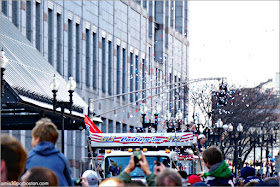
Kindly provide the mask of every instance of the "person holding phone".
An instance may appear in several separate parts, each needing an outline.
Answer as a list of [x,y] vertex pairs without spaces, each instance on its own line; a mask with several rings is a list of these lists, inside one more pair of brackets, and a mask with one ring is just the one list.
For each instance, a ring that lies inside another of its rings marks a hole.
[[[158,167],[158,165],[155,165],[154,168],[154,173],[152,173],[149,167],[148,162],[145,156],[142,151],[139,150],[141,154],[141,156],[140,158],[139,154],[140,153],[135,151],[135,153],[131,155],[130,160],[127,166],[119,176],[118,174],[117,178],[121,179],[125,183],[131,183],[131,177],[129,174],[137,167],[135,166],[139,164],[139,166],[143,171],[146,176],[146,178],[148,186],[155,186],[155,181],[156,175],[165,169],[165,167],[161,162]],[[135,162],[139,161],[138,162],[138,163]]]

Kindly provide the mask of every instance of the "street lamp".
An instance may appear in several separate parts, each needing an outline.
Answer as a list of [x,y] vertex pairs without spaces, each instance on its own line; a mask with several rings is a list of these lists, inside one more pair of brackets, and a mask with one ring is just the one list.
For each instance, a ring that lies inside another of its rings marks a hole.
[[143,101],[142,104],[140,106],[140,112],[142,116],[142,127],[145,128],[145,117],[148,110],[148,109],[145,103]]
[[237,127],[238,136],[239,142],[238,140],[239,143],[238,148],[239,146],[238,153],[238,157],[239,165],[238,169],[240,169],[242,167],[241,164],[241,138],[243,130],[243,127],[241,123],[239,123]]
[[6,69],[8,63],[8,59],[5,57],[5,53],[3,49],[3,47],[0,53],[0,57],[1,73],[1,99],[4,95],[4,85],[5,83],[3,78],[5,69]]
[[58,102],[56,98],[59,87],[59,83],[54,75],[52,82],[50,83],[50,87],[53,93],[53,109],[55,112],[57,107],[61,107],[62,122],[61,135],[61,151],[64,155],[64,111],[66,106],[69,110],[70,114],[72,114],[73,98],[73,93],[76,87],[76,83],[73,78],[74,77],[69,77],[69,79],[67,83],[67,87],[69,94],[70,97],[69,102]]
[[178,125],[178,127],[177,127],[179,131],[181,128],[181,122],[183,118],[183,114],[181,110],[179,109],[176,114],[175,116],[177,117],[175,117]]
[[164,119],[166,123],[167,131],[168,133],[170,130],[169,123],[171,118],[171,114],[169,110],[167,110],[164,116]]
[[218,119],[217,124],[216,122],[216,126],[218,130],[218,140],[217,145],[219,146],[220,145],[221,137],[220,138],[221,134],[221,130],[223,129],[223,123],[221,119]]
[[157,131],[158,119],[158,117],[161,111],[161,106],[158,104],[157,103],[153,111],[153,113],[155,118],[154,125],[153,126],[156,131]]
[[264,134],[262,130],[259,128],[257,131],[258,134],[260,138],[259,137],[261,150],[260,160],[261,164],[260,162],[261,166],[262,168],[262,160],[263,154],[262,156],[263,152],[263,143],[264,137],[263,139]]
[[256,154],[255,150],[256,148],[256,144],[255,146],[256,142],[255,137],[254,135],[256,131],[255,127],[251,127],[249,128],[249,132],[250,132],[252,136],[250,137],[254,140],[250,141],[252,142],[254,147],[253,146],[254,151],[254,158],[253,165],[255,169],[255,163],[256,157],[255,159],[256,155],[255,154]]

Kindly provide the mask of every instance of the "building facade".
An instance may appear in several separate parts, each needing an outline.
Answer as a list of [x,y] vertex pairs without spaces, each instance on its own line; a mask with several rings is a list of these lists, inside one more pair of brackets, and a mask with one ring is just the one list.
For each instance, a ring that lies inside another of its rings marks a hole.
[[[148,108],[145,120],[154,122],[153,115],[156,107],[160,105],[158,130],[163,133],[163,116],[168,109],[174,118],[180,109],[186,119],[188,115],[187,88],[188,76],[188,36],[187,25],[188,5],[187,1],[172,0],[158,1],[110,0],[106,1],[70,0],[58,1],[36,0],[31,1],[25,0],[15,1],[1,0],[1,11],[40,52],[65,80],[72,76],[77,82],[76,94],[77,92],[89,106],[89,115],[94,114],[101,117],[103,122],[97,125],[101,131],[111,133],[133,132],[136,127],[142,127],[140,107],[143,101]],[[79,177],[79,162],[83,157],[87,157],[86,141],[87,131],[68,131],[65,136],[66,145],[65,154],[69,160],[72,170],[73,177]],[[31,140],[30,131],[19,131],[8,131],[21,140],[24,146],[29,150],[31,149]]]

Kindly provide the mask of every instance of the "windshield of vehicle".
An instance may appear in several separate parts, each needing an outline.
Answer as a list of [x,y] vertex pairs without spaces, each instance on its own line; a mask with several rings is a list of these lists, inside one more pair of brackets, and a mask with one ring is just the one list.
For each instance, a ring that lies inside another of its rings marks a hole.
[[[110,156],[105,159],[105,178],[119,175],[126,167],[128,165],[130,158],[130,156]],[[170,161],[169,157],[165,156],[146,156],[151,172],[153,172],[154,164],[155,166],[154,161],[158,161],[162,163],[167,167],[169,167],[170,163]],[[141,169],[137,167],[136,166],[135,170],[130,173],[130,176],[133,178],[143,178],[146,176],[145,175]]]

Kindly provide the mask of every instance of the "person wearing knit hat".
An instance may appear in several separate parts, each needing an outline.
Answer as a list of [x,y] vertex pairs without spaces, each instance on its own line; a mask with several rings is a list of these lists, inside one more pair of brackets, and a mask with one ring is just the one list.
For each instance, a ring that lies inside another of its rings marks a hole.
[[244,184],[249,183],[247,182],[255,181],[260,183],[264,182],[262,180],[255,175],[255,169],[253,167],[245,166],[247,167],[243,167],[240,172],[241,173],[241,177],[243,177],[245,179]]
[[200,153],[202,153],[204,150],[205,149],[204,144],[206,140],[206,138],[204,134],[200,134],[197,139],[199,139],[197,141],[197,145]]
[[189,186],[194,186],[192,185],[198,182],[201,182],[202,181],[200,177],[196,175],[190,175],[187,179],[187,183],[191,185]]

